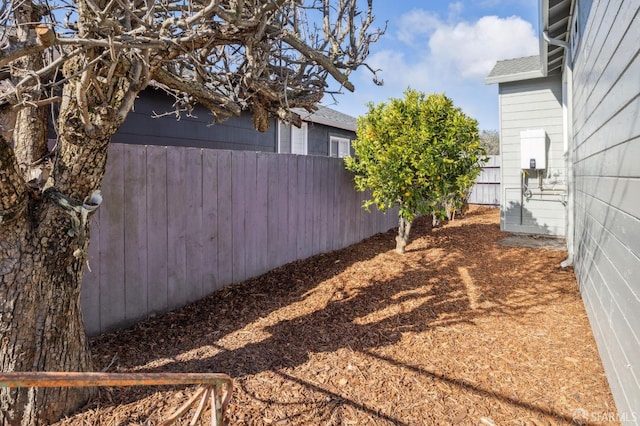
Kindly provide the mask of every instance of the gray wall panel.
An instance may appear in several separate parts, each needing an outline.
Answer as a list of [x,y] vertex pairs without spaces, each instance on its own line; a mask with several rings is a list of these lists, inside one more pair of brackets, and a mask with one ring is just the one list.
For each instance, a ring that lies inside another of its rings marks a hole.
[[575,230],[576,248],[575,271],[617,406],[620,415],[628,421],[635,409],[636,419],[629,423],[640,424],[640,339],[640,220],[640,162],[638,158],[640,151],[640,78],[640,6],[636,0],[617,2],[587,2],[586,6],[591,6],[589,14],[581,10],[580,16],[589,18],[584,26],[573,74],[574,96],[573,111],[574,151],[576,178],[576,205]]
[[[564,156],[562,96],[562,83],[559,76],[499,84],[499,98],[501,114],[500,128],[501,148],[501,229],[512,232],[530,233],[565,236],[565,208],[562,203],[566,185],[566,161]],[[542,176],[543,187],[539,187],[539,183],[536,172],[525,182],[534,193],[531,198],[522,197],[522,170],[520,166],[521,145],[520,140],[520,131],[537,128],[544,129],[548,138],[547,157],[547,167]]]
[[277,128],[276,121],[272,120],[268,132],[261,133],[254,129],[251,114],[247,112],[243,112],[240,117],[232,117],[222,123],[215,123],[211,113],[201,106],[195,106],[193,116],[183,116],[178,120],[175,115],[169,115],[153,118],[154,114],[161,114],[172,111],[172,100],[159,91],[149,89],[144,91],[136,101],[134,108],[111,141],[119,143],[145,145],[176,146],[222,149],[237,149],[241,150],[275,152],[277,148],[276,143]]
[[316,155],[329,156],[329,142],[330,136],[336,136],[354,140],[356,136],[355,132],[351,132],[346,130],[337,129],[324,125],[316,123],[309,123],[308,128],[308,155]]

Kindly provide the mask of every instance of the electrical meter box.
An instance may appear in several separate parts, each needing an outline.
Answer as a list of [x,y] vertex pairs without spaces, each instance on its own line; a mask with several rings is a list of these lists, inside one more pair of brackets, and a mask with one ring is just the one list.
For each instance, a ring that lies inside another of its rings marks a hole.
[[521,156],[521,168],[534,170],[537,169],[546,169],[546,132],[542,129],[528,129],[520,132]]

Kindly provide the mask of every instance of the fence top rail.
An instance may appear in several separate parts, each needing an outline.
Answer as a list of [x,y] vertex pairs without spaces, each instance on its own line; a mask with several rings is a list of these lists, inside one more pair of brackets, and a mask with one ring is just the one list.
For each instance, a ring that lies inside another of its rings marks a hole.
[[5,387],[13,388],[22,387],[83,387],[106,386],[145,386],[168,385],[187,385],[198,384],[208,386],[232,385],[232,380],[228,375],[220,373],[117,373],[91,372],[0,372],[0,388]]

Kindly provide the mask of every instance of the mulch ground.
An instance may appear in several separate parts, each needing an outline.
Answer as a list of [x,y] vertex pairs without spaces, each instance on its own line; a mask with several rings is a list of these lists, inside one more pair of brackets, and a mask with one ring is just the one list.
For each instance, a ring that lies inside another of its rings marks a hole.
[[[235,388],[227,416],[231,424],[266,425],[523,425],[598,424],[596,420],[615,417],[615,408],[572,270],[559,268],[567,253],[554,250],[503,246],[495,243],[509,234],[500,233],[498,209],[473,209],[462,218],[432,230],[428,220],[418,219],[404,257],[394,253],[394,232],[379,234],[349,248],[295,262],[256,278],[224,289],[199,302],[177,311],[139,323],[132,329],[100,336],[91,342],[97,368],[115,372],[224,372],[233,377]],[[157,423],[193,395],[196,388],[105,388],[81,411],[58,424],[115,425]]]

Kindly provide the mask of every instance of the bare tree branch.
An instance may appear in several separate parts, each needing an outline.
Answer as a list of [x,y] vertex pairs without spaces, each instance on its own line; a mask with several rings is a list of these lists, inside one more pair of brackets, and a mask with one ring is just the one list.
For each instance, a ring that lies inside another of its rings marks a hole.
[[29,41],[9,43],[7,46],[0,49],[0,67],[4,67],[10,63],[25,56],[36,54],[43,51],[47,48],[36,40],[29,40]]
[[[81,140],[80,133],[93,140],[108,138],[125,119],[139,93],[149,85],[161,87],[179,100],[175,111],[190,111],[196,102],[209,109],[217,121],[239,114],[245,109],[253,110],[255,128],[265,130],[274,117],[299,125],[300,119],[291,109],[300,108],[313,111],[326,92],[329,77],[351,92],[355,88],[348,78],[351,72],[365,63],[370,44],[376,42],[383,30],[369,30],[373,22],[372,2],[363,0],[165,0],[161,2],[145,0],[59,0],[49,5],[43,0],[8,0],[3,6],[0,18],[6,29],[0,31],[0,81],[5,80],[0,93],[0,104],[8,103],[18,108],[41,106],[61,100],[60,109],[74,108],[75,116],[57,124],[58,132],[70,131]],[[42,66],[15,72],[19,58],[42,57]],[[31,20],[18,21],[16,13],[21,6],[32,5]],[[64,21],[60,19],[64,11],[68,14]],[[17,33],[30,35],[17,39]]]
[[228,97],[217,94],[203,85],[193,80],[187,80],[186,78],[173,74],[162,68],[158,68],[152,72],[152,78],[172,91],[177,91],[191,94],[203,105],[210,109],[214,115],[225,117],[231,114],[240,115],[242,109],[238,103],[234,102]]

